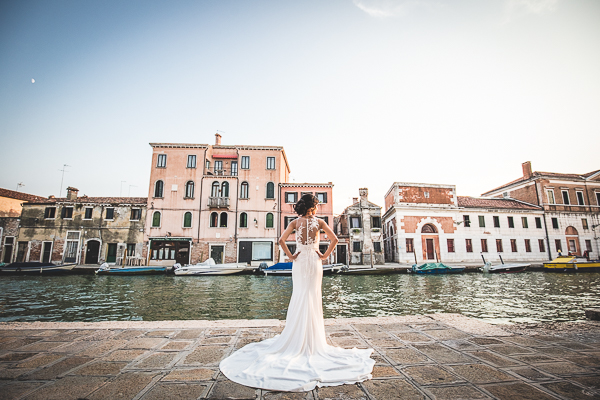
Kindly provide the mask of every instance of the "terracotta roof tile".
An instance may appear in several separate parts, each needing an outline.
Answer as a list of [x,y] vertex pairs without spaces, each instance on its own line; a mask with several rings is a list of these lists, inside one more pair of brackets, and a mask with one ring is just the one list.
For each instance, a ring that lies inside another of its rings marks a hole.
[[40,199],[44,199],[44,197],[29,194],[15,191],[7,189],[0,188],[0,197],[4,197],[9,198],[26,201],[30,202],[36,200]]
[[147,197],[93,197],[81,196],[73,201],[66,198],[41,198],[30,202],[37,204],[45,204],[68,203],[100,204],[124,204],[147,205]]
[[550,178],[559,179],[580,180],[584,180],[599,172],[600,170],[596,170],[591,172],[583,174],[558,173],[537,171],[533,172],[531,178],[521,177],[513,181],[509,182],[491,190],[487,191],[482,195],[485,195],[497,191],[515,184],[537,178]]
[[511,199],[498,199],[478,198],[463,196],[457,196],[459,207],[468,208],[486,208],[509,209],[539,210],[541,210],[541,207],[529,204],[515,200]]

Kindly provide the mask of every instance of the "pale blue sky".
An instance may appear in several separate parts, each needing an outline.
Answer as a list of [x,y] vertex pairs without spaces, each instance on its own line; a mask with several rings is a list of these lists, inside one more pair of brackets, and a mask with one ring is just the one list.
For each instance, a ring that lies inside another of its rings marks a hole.
[[295,182],[334,182],[334,209],[339,213],[358,193],[358,187],[369,187],[371,201],[383,206],[383,196],[394,181],[457,184],[458,195],[477,195],[521,176],[521,162],[532,161],[533,170],[578,173],[600,169],[600,2],[593,0],[443,0],[215,1],[1,1],[0,5],[0,187],[14,190],[23,181],[22,191],[43,196],[59,194],[62,164],[68,164],[63,189],[70,184],[89,196],[148,195],[151,142],[213,143],[216,130],[223,131],[223,144],[284,145]]

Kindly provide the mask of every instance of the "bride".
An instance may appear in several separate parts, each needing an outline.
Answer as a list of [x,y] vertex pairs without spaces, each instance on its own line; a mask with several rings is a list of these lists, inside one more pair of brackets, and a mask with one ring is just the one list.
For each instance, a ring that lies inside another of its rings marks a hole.
[[[327,344],[323,318],[321,287],[323,270],[321,262],[329,257],[338,241],[337,237],[325,222],[315,216],[318,202],[317,198],[311,194],[306,194],[295,204],[295,211],[300,217],[290,223],[278,241],[286,254],[293,262],[292,272],[293,290],[288,309],[285,327],[281,334],[258,343],[250,343],[220,362],[220,368],[223,374],[232,381],[251,387],[281,391],[309,391],[317,387],[356,383],[370,378],[375,361],[370,358],[373,349],[345,349]],[[330,240],[329,248],[323,255],[319,251],[319,231],[324,230]],[[284,241],[296,229],[296,253],[292,254]]]

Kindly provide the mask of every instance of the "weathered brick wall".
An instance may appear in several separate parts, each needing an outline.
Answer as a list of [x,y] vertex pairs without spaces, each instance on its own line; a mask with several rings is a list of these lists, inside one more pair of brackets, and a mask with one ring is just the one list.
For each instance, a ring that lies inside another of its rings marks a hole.
[[192,245],[190,257],[190,263],[193,264],[199,263],[205,261],[209,258],[209,247],[208,243],[204,242],[200,242],[194,243]]
[[[425,219],[430,218],[425,216],[403,216],[402,221],[405,234],[406,233],[416,233],[417,227],[420,222]],[[431,219],[440,224],[443,232],[438,233],[453,233],[457,230],[454,224],[454,220],[450,217],[436,217]]]
[[51,258],[51,262],[61,262],[62,260],[65,242],[64,238],[59,238],[54,240],[53,249]]
[[398,189],[398,202],[403,203],[437,204],[445,204],[450,205],[454,204],[454,200],[455,194],[453,189],[449,188],[426,187],[410,186],[400,186]]
[[[526,202],[532,204],[538,204],[538,199],[536,191],[535,185],[533,182],[531,185],[521,188],[515,190],[509,191],[509,195],[511,198]],[[494,197],[501,198],[504,196],[500,194]]]
[[39,261],[41,260],[41,256],[42,242],[37,240],[35,240],[29,242],[29,261]]

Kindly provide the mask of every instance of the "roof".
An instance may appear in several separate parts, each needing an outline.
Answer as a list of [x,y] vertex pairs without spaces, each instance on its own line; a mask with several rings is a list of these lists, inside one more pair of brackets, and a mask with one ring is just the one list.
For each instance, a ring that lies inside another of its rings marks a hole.
[[513,199],[507,199],[505,198],[501,199],[479,198],[464,196],[457,196],[458,204],[459,207],[468,208],[478,208],[511,209],[534,210],[542,210],[541,207]]
[[287,182],[285,183],[280,183],[281,187],[304,187],[308,188],[329,187],[333,187],[333,185],[331,182],[327,183],[291,183]]
[[533,172],[530,177],[522,177],[491,190],[483,193],[484,196],[511,186],[517,184],[540,178],[557,179],[569,180],[584,181],[598,174],[600,170],[596,170],[591,172],[583,174],[562,173],[546,172],[537,171]]
[[94,197],[80,196],[74,200],[70,200],[67,198],[40,198],[29,203],[36,204],[54,204],[63,203],[78,204],[110,204],[115,205],[120,204],[147,205],[147,197]]
[[13,199],[31,202],[32,201],[40,199],[44,199],[44,197],[29,194],[12,190],[0,188],[0,197],[10,198]]

